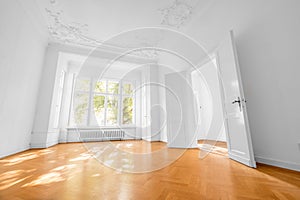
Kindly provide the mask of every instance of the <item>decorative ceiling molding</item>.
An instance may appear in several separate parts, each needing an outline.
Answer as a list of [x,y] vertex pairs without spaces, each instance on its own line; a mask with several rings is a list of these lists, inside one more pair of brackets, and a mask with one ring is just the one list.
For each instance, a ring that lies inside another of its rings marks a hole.
[[158,52],[154,49],[140,49],[142,50],[138,50],[131,53],[136,56],[143,57],[151,59],[157,59],[158,57]]
[[160,9],[159,10],[163,18],[161,22],[161,25],[165,25],[170,26],[175,28],[179,28],[187,22],[190,18],[192,14],[193,7],[194,7],[191,3],[186,0],[175,0],[172,5],[166,8]]
[[[48,0],[48,6],[43,7],[45,8],[44,12],[47,19],[48,25],[48,30],[52,41],[55,42],[65,44],[76,45],[86,47],[92,47],[90,48],[98,47],[102,49],[107,51],[119,53],[126,52],[131,52],[127,54],[129,55],[149,59],[158,59],[158,52],[152,48],[156,45],[154,44],[151,45],[150,43],[157,43],[158,38],[150,39],[145,38],[138,36],[135,37],[136,41],[140,44],[140,47],[133,47],[121,46],[113,44],[113,45],[107,43],[88,36],[89,34],[89,25],[85,23],[74,22],[70,22],[66,20],[66,16],[64,16],[64,11],[59,9],[59,0]],[[130,49],[137,49],[133,51]]]
[[[110,45],[87,36],[88,30],[88,25],[75,22],[69,23],[65,23],[62,18],[63,11],[53,11],[47,8],[45,9],[49,19],[49,23],[48,28],[51,38],[56,42],[67,44],[72,44],[91,47],[107,47],[116,51],[117,52],[125,52],[130,50],[130,48],[115,46],[117,45]],[[158,55],[156,51],[151,49],[144,49],[133,51],[129,53],[130,55],[140,57],[151,59],[156,59]]]
[[88,30],[88,25],[75,22],[70,23],[66,23],[62,20],[62,16],[63,12],[61,11],[55,11],[45,8],[47,9],[45,9],[48,15],[49,21],[48,29],[52,38],[52,39],[65,43],[72,43],[91,46],[94,47],[103,44],[95,39],[90,38],[87,36]]
[[55,3],[56,5],[56,0],[49,0],[50,4],[54,5]]

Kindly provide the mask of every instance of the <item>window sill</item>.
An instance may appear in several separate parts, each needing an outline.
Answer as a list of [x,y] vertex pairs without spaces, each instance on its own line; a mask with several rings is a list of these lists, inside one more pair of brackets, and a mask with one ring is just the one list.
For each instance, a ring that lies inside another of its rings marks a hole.
[[66,127],[67,130],[74,130],[78,129],[83,130],[88,130],[103,129],[134,129],[137,127],[135,126],[104,126],[102,127]]

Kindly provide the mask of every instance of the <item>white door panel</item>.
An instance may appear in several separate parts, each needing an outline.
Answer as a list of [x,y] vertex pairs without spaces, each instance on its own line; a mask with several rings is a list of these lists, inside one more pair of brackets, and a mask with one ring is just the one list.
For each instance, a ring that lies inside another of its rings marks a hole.
[[168,141],[168,147],[175,148],[193,148],[197,147],[197,140],[194,121],[194,113],[188,112],[188,107],[193,103],[192,98],[192,94],[188,93],[192,90],[188,90],[188,81],[187,72],[179,72],[177,73],[171,73],[165,75],[166,92],[166,103],[168,134],[167,133]]
[[223,42],[218,49],[218,65],[220,73],[221,83],[221,87],[223,87],[223,99],[224,113],[226,122],[227,142],[229,157],[235,160],[251,167],[256,167],[253,151],[249,126],[248,121],[245,100],[242,85],[236,51],[234,41],[233,31],[231,31]]

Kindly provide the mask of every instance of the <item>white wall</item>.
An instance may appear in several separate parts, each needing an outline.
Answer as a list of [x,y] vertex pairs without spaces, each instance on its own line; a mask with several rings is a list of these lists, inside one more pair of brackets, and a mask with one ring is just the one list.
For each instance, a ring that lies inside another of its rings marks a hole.
[[140,118],[141,116],[142,134],[142,139],[148,141],[160,141],[161,137],[161,122],[160,118],[161,108],[159,100],[159,92],[160,88],[158,72],[159,68],[156,63],[149,63],[144,66],[141,74],[142,78],[141,83],[138,88],[140,88],[141,98],[141,113]]
[[166,91],[165,76],[167,73],[171,73],[172,71],[165,66],[161,65],[159,65],[158,70],[158,82],[161,86],[159,89],[159,102],[161,110],[160,113],[160,126],[161,128],[160,133],[160,137],[161,135],[160,141],[168,143],[166,142],[168,141],[167,134],[168,130],[167,129],[167,115],[166,96]]
[[56,100],[54,91],[55,87],[57,68],[57,64],[59,53],[56,46],[50,44],[47,48],[45,56],[44,65],[41,77],[41,80],[39,84],[39,93],[36,105],[36,111],[34,123],[32,132],[31,145],[32,148],[43,148],[51,146],[57,144],[58,139],[59,135],[59,130],[53,128],[51,121],[51,108],[54,107],[54,100]]
[[152,64],[154,65],[150,65],[150,82],[151,84],[149,90],[150,88],[150,106],[151,126],[151,141],[160,141],[161,137],[161,120],[160,118],[161,108],[159,100],[159,91],[161,86],[159,84],[159,74],[158,76],[159,69],[158,71],[159,66]]
[[36,24],[20,2],[16,0],[2,0],[0,3],[0,86],[1,95],[0,100],[0,151],[0,157],[12,154],[29,148],[32,128],[35,112],[35,108],[44,55],[47,42],[46,36],[42,35]]
[[299,64],[300,50],[299,52],[300,40],[300,26],[299,22],[300,16],[300,1],[296,0],[254,0],[250,1],[242,0],[216,0],[207,11],[196,16],[186,31],[189,35],[198,41],[209,50],[213,49],[229,29],[234,29],[236,38],[237,47],[248,111],[251,132],[255,156],[257,161],[288,168],[300,170],[300,150],[299,146],[300,140],[300,103],[300,80],[299,76],[300,72]]

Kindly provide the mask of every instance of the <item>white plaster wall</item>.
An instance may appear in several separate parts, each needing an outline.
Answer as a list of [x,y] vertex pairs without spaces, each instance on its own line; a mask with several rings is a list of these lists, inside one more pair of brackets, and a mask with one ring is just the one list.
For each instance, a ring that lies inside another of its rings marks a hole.
[[168,140],[167,135],[167,117],[166,98],[166,92],[165,75],[168,73],[170,73],[169,69],[167,67],[163,66],[160,65],[158,68],[158,81],[161,86],[159,89],[159,103],[161,108],[160,115],[160,125],[161,129],[160,134],[160,141],[165,142],[169,141]]
[[41,81],[39,85],[39,93],[36,106],[36,111],[32,135],[31,148],[43,148],[51,146],[57,144],[58,139],[59,135],[59,130],[53,129],[50,116],[51,116],[51,107],[53,107],[54,93],[55,84],[57,68],[57,63],[59,55],[58,50],[55,46],[49,44],[46,50],[44,65],[41,78]]
[[159,101],[159,88],[160,90],[158,71],[159,66],[155,65],[151,65],[150,68],[150,84],[151,82],[150,91],[150,106],[151,126],[151,141],[160,141],[161,137],[161,128],[160,115],[161,109]]
[[216,0],[204,13],[200,13],[194,19],[186,30],[189,35],[194,38],[210,50],[217,46],[223,35],[231,29],[235,31],[237,48],[248,111],[251,132],[255,156],[257,161],[288,168],[300,170],[300,122],[300,103],[300,80],[299,76],[300,72],[299,64],[300,50],[299,52],[300,40],[300,14],[299,10],[300,6],[300,1],[296,0],[229,0],[225,1],[221,0]]
[[0,100],[0,128],[1,132],[0,137],[0,157],[6,156],[29,148],[32,128],[35,112],[35,107],[37,99],[40,78],[47,39],[45,35],[42,35],[36,24],[20,2],[16,0],[2,0],[0,3],[0,86],[1,95]]
[[159,68],[156,63],[149,63],[143,66],[142,74],[142,78],[140,87],[141,93],[141,111],[142,135],[142,139],[148,141],[160,141],[161,137],[161,126],[160,115],[161,109],[159,101],[159,91],[160,87],[159,83],[158,70]]

